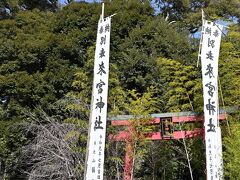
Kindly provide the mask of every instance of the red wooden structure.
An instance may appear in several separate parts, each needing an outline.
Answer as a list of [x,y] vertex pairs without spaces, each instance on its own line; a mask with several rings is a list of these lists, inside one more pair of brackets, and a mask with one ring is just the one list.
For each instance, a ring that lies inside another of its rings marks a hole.
[[[199,115],[195,113],[189,112],[182,112],[178,113],[172,113],[152,114],[152,118],[148,124],[151,125],[158,126],[158,131],[144,134],[145,137],[150,140],[169,140],[187,138],[200,137],[204,137],[203,119],[203,115]],[[133,117],[129,115],[125,115],[123,116],[118,116],[109,120],[112,126],[125,126],[127,127],[125,131],[119,131],[117,134],[109,136],[109,139],[115,141],[125,141],[126,143],[125,161],[124,170],[124,180],[131,180],[132,172],[132,166],[133,160],[132,156],[133,148],[133,143],[132,134],[133,128],[129,120]],[[201,123],[201,128],[196,128],[192,130],[177,130],[173,127],[180,123]],[[227,115],[226,112],[221,112],[219,115],[219,120],[225,120]]]

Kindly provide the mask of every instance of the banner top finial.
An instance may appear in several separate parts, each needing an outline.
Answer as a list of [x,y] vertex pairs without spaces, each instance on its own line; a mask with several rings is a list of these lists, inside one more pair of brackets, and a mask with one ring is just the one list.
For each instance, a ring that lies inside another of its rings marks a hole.
[[101,18],[103,21],[104,17],[104,3],[102,3],[102,11]]
[[205,16],[203,8],[201,11],[202,11],[202,21],[206,20],[205,19]]

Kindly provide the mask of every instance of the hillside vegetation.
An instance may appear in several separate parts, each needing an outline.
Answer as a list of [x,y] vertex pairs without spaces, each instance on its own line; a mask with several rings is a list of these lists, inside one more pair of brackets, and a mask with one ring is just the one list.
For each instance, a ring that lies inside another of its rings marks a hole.
[[[93,3],[67,1],[67,5],[60,9],[57,0],[1,0],[0,5],[0,179],[8,180],[83,179],[88,123],[90,111],[91,93],[93,77],[93,67],[97,24],[101,10],[101,4]],[[229,113],[228,121],[221,124],[223,133],[224,173],[225,179],[237,180],[240,175],[240,112],[239,108],[240,100],[240,1],[236,0],[205,1],[199,0],[185,0],[181,1],[165,0],[111,0],[105,2],[105,17],[117,13],[112,19],[110,54],[110,70],[108,108],[108,117],[124,114],[141,115],[147,116],[152,113],[191,111],[202,113],[203,105],[201,74],[201,67],[197,65],[199,43],[198,32],[201,27],[201,7],[206,13],[206,18],[213,21],[222,20],[230,26],[222,37],[219,64],[219,102],[220,108],[234,108],[233,112]],[[134,164],[134,179],[152,180],[165,179],[169,180],[190,179],[189,167],[183,141],[150,141],[136,139],[135,143]],[[125,144],[121,142],[106,142],[105,177],[110,180],[118,180],[123,179],[123,172]],[[194,179],[205,179],[205,147],[202,138],[185,139]],[[137,125],[138,132],[148,132],[150,127]],[[108,134],[113,133],[118,129],[108,126]]]

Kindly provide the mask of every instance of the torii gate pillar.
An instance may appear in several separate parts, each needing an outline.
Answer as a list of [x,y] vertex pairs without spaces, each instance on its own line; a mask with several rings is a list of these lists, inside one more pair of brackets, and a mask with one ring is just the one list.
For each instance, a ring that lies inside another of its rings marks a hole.
[[130,180],[132,179],[131,175],[132,177],[133,163],[133,150],[134,152],[133,143],[130,141],[126,141],[126,146],[125,159],[124,174],[124,180]]

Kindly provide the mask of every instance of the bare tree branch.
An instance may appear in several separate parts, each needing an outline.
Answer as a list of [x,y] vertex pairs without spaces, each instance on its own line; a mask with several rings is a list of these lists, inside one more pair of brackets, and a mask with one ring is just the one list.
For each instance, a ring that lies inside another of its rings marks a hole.
[[22,148],[22,152],[19,158],[20,160],[27,168],[24,172],[28,175],[28,180],[41,180],[45,179],[60,180],[69,179],[73,180],[82,179],[82,173],[84,161],[85,154],[74,151],[73,148],[76,148],[79,140],[79,138],[77,135],[69,136],[70,133],[76,131],[80,134],[86,133],[86,129],[77,127],[75,125],[68,123],[60,123],[55,119],[50,117],[43,113],[42,119],[35,117],[33,114],[30,119],[34,119],[30,122],[25,122],[23,125],[24,131],[28,136],[32,136],[32,140],[30,144]]

